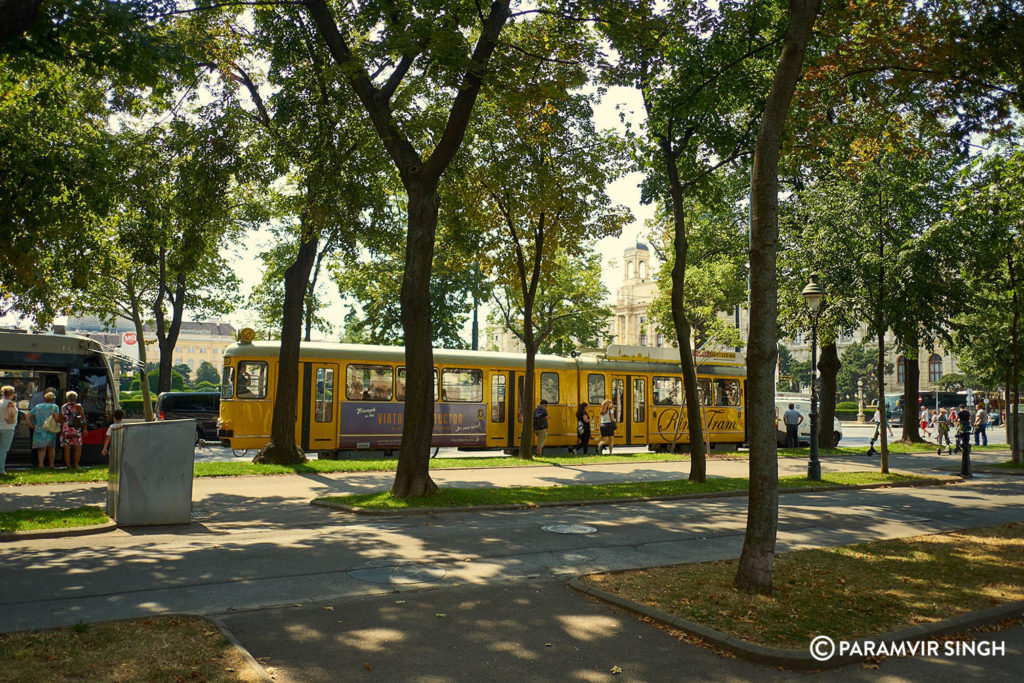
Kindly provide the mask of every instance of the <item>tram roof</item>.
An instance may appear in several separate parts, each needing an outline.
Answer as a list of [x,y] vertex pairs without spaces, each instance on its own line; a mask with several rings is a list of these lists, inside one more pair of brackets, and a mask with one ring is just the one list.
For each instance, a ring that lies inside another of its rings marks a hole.
[[[671,362],[665,353],[650,354],[628,351],[644,347],[612,347],[608,350],[616,355],[610,358],[596,352],[583,353],[576,359],[547,354],[537,354],[534,367],[541,369],[570,370],[575,369],[610,372],[661,372],[678,374],[678,352]],[[301,342],[300,353],[304,358],[329,359],[347,361],[402,363],[405,359],[405,347],[322,342]],[[434,348],[433,353],[435,364],[450,366],[465,365],[521,368],[525,363],[525,354]],[[739,353],[720,357],[698,358],[698,374],[745,376],[745,361]],[[280,342],[255,341],[248,343],[236,343],[225,349],[225,357],[276,358],[280,351]]]

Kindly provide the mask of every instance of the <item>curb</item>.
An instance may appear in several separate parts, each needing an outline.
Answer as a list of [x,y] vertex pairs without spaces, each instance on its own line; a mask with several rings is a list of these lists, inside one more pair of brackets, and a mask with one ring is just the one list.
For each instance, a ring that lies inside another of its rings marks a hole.
[[266,683],[273,683],[275,679],[267,671],[240,642],[221,619],[213,617],[205,617],[215,624],[221,633],[248,664],[256,674],[258,678]]
[[[580,592],[697,637],[706,642],[733,652],[739,658],[761,664],[797,670],[814,670],[838,668],[864,659],[863,655],[834,656],[822,662],[811,656],[809,650],[791,650],[758,645],[719,631],[585,584],[577,577],[569,581],[569,586]],[[915,642],[998,622],[1009,617],[1021,617],[1024,612],[1024,600],[966,614],[939,622],[914,626],[892,632],[854,639],[850,642]]]
[[[742,497],[749,495],[746,489],[741,490],[657,496],[614,498],[586,501],[545,501],[533,503],[513,503],[489,505],[450,507],[430,507],[399,509],[368,509],[327,500],[317,499],[310,500],[310,505],[318,506],[341,510],[355,515],[376,516],[431,515],[449,512],[520,510],[554,507],[576,507],[592,505],[608,505],[645,502]],[[788,488],[779,488],[779,494],[861,490],[885,488],[912,488],[960,483],[964,481],[960,476],[948,476],[944,477],[931,477],[923,481],[910,481],[867,484],[851,486],[831,486]]]
[[9,532],[0,534],[0,543],[10,541],[83,536],[103,533],[117,529],[118,525],[113,520],[102,524],[80,527],[44,529],[38,530]]

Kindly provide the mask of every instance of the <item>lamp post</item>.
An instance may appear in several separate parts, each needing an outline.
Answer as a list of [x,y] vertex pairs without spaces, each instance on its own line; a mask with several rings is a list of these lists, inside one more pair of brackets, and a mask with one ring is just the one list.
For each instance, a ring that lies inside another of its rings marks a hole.
[[817,342],[816,333],[818,308],[826,292],[818,282],[818,272],[810,274],[810,281],[801,293],[805,300],[811,313],[812,338],[811,353],[811,396],[810,427],[810,459],[808,465],[808,479],[815,481],[821,481],[821,468],[818,453],[818,422],[816,385],[817,363]]

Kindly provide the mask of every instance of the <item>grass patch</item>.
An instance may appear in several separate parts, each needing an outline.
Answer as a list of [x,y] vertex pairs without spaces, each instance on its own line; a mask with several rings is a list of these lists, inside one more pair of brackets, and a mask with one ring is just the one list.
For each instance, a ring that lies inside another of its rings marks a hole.
[[991,467],[1007,469],[1016,470],[1024,470],[1024,464],[1017,464],[1011,461],[1007,461],[1007,462],[989,465],[986,465],[986,467]]
[[845,640],[896,630],[906,626],[933,622],[1008,602],[1024,600],[1024,586],[1020,569],[1024,562],[1024,523],[1013,523],[963,531],[860,544],[846,547],[785,553],[775,557],[774,596],[753,596],[732,588],[737,563],[731,560],[593,575],[584,578],[591,585],[755,643],[769,646],[804,649],[818,633]]
[[[200,462],[195,464],[195,477],[218,476],[270,475],[298,473],[367,472],[394,472],[397,468],[397,458],[368,458],[341,460],[310,460],[300,465],[258,465],[247,461],[225,462]],[[542,459],[528,460],[510,457],[439,458],[430,460],[431,470],[473,468],[536,467],[556,465],[569,466],[592,464],[636,463],[670,461],[684,461],[689,459],[689,454],[672,454],[643,452],[617,454],[610,456],[546,456]]]
[[0,533],[9,533],[19,531],[25,531],[93,526],[106,523],[111,520],[100,507],[87,506],[73,509],[23,509],[11,511],[0,512]]
[[21,485],[79,482],[93,482],[106,481],[108,476],[108,469],[106,465],[83,467],[78,470],[63,469],[36,468],[25,470],[8,470],[6,474],[0,476],[0,484]]
[[[545,502],[592,501],[622,498],[640,498],[741,490],[748,489],[748,480],[744,478],[710,478],[702,485],[685,479],[650,482],[626,482],[591,485],[574,485],[549,487],[531,486],[504,488],[459,488],[443,489],[434,494],[420,497],[399,499],[387,492],[325,497],[317,499],[369,509],[403,509],[427,507],[459,507],[506,504],[527,505]],[[926,480],[921,477],[893,474],[884,475],[877,472],[845,472],[824,474],[821,482],[815,482],[803,477],[782,477],[779,482],[780,488],[796,488],[819,485],[853,486],[863,484],[888,483]]]
[[194,680],[217,682],[256,681],[260,680],[238,652],[212,623],[202,618],[168,616],[95,624],[79,624],[66,628],[4,634],[0,635],[0,649],[5,653],[3,679],[15,681],[107,681],[168,682]]

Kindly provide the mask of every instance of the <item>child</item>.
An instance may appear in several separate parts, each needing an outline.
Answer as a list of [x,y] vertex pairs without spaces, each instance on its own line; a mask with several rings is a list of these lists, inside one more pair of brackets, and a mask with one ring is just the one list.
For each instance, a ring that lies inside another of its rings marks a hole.
[[124,425],[123,426],[124,411],[119,408],[114,411],[113,416],[114,422],[107,428],[104,444],[100,454],[106,457],[107,455],[107,450],[112,439],[112,435],[114,431],[122,429]]

